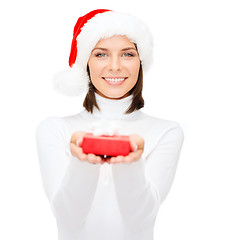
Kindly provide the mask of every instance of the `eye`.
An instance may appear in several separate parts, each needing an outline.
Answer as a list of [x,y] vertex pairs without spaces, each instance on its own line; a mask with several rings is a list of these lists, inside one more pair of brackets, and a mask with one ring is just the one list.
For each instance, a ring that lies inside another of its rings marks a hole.
[[122,54],[124,55],[122,56],[127,57],[131,57],[135,56],[135,54],[128,52]]
[[101,58],[106,57],[106,53],[101,53],[103,52],[99,53],[96,53],[95,56],[99,58]]

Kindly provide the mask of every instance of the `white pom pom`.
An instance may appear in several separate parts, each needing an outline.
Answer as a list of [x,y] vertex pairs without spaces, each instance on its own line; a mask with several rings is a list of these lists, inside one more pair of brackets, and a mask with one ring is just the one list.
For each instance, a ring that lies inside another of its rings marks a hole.
[[60,72],[56,74],[55,75],[53,79],[53,85],[56,90],[65,95],[70,96],[76,96],[88,91],[88,86],[89,78],[87,72],[80,67],[80,66],[76,64],[76,65],[71,68],[68,69]]

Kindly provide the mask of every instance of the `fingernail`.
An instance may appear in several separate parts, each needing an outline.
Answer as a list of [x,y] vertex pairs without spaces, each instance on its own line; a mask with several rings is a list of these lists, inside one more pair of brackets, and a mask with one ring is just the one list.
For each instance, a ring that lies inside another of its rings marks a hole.
[[81,140],[79,138],[76,142],[76,144],[78,147]]

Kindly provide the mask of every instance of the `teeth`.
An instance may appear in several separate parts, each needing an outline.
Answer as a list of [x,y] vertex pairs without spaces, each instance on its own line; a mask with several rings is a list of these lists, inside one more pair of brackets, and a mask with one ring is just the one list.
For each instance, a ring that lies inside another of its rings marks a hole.
[[124,78],[103,78],[106,80],[112,82],[120,82],[126,79]]

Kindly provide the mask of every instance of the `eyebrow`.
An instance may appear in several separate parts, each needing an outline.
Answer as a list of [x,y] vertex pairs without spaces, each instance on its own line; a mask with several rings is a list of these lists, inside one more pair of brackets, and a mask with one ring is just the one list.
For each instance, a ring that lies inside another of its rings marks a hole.
[[[133,47],[129,47],[121,49],[121,51],[133,50],[137,51],[137,49]],[[99,48],[95,48],[91,51],[94,52],[92,51],[96,50],[109,51],[109,49],[105,48],[103,48],[99,47],[101,48],[97,47]]]
[[91,51],[94,52],[92,51],[97,50],[108,51],[108,49],[106,48],[95,48]]
[[129,48],[125,48],[120,51],[134,50],[137,51],[137,49],[133,47],[127,47]]

